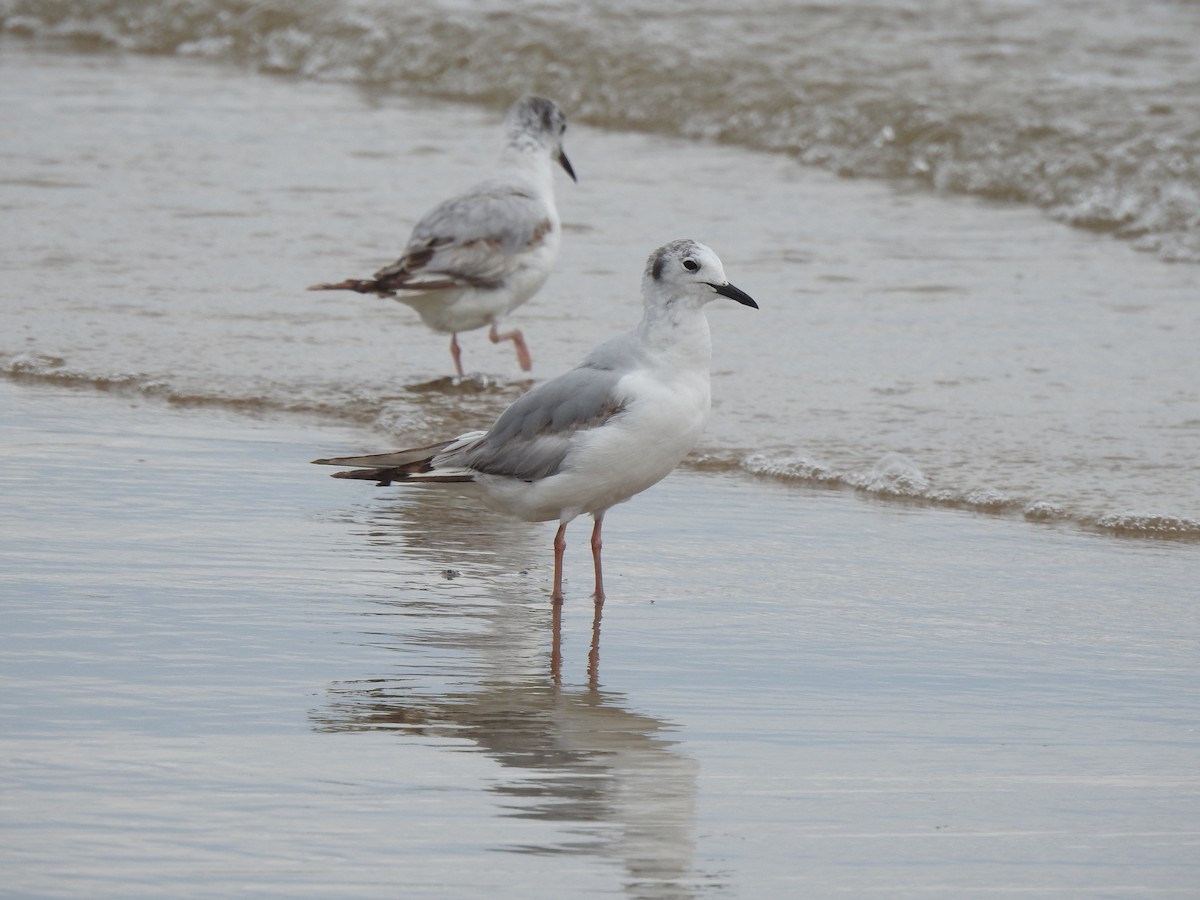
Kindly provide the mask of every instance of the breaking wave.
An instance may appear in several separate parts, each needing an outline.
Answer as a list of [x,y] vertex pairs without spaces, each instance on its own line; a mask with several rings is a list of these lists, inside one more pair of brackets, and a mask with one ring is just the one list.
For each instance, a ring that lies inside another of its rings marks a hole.
[[1200,262],[1200,107],[1193,94],[1200,72],[1193,36],[1200,32],[1200,5],[1150,0],[1135,18],[1116,0],[1074,6],[997,0],[988,4],[934,3],[739,4],[628,1],[603,4],[556,2],[515,7],[499,0],[447,0],[408,5],[379,0],[173,0],[0,0],[0,28],[11,34],[140,52],[226,60],[271,73],[357,84],[504,107],[516,93],[535,88],[561,99],[575,119],[600,126],[730,142],[779,153],[846,175],[901,179],[945,191],[1037,206],[1064,223],[1116,235],[1168,261]]
[[1182,516],[1147,513],[1109,513],[1098,515],[1072,515],[1060,504],[1042,499],[1021,499],[992,488],[980,487],[963,490],[940,488],[910,460],[900,454],[888,453],[867,469],[840,471],[805,456],[755,453],[742,459],[738,467],[751,475],[816,486],[850,489],[884,500],[901,500],[995,515],[1019,515],[1031,522],[1047,523],[1066,522],[1088,529],[1125,537],[1200,540],[1200,521]]

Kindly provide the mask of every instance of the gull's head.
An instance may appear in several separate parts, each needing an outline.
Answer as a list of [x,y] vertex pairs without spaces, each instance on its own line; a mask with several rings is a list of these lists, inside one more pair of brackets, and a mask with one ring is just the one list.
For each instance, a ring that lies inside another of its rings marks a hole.
[[726,276],[720,259],[708,246],[691,240],[679,240],[660,247],[649,256],[643,280],[647,297],[658,296],[669,302],[691,297],[698,307],[721,295],[732,299],[741,304],[757,309],[758,305],[749,295],[730,283]]
[[537,95],[525,95],[510,108],[505,121],[507,137],[510,145],[540,147],[566,171],[573,181],[577,181],[574,171],[563,149],[563,138],[567,125],[566,115],[554,101]]

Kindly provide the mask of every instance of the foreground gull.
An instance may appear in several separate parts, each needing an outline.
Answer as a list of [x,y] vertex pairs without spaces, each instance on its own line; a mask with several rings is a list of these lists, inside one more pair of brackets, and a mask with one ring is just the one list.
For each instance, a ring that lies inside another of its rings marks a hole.
[[495,176],[436,206],[417,223],[401,258],[369,278],[313,285],[309,290],[349,290],[395,298],[415,309],[425,324],[436,331],[452,334],[450,348],[458,376],[464,375],[456,333],[490,325],[491,341],[512,340],[520,367],[527,372],[533,364],[521,331],[514,329],[502,334],[498,328],[504,317],[535,295],[552,271],[560,245],[561,227],[553,192],[553,162],[557,162],[574,181],[575,174],[562,148],[566,117],[553,101],[537,96],[525,96],[511,107],[504,122],[505,142]]
[[516,400],[486,432],[473,432],[431,446],[368,456],[315,460],[320,464],[370,467],[335,473],[335,477],[374,480],[383,486],[394,482],[477,482],[489,506],[529,521],[560,521],[554,541],[553,602],[562,603],[562,572],[566,525],[583,512],[595,518],[591,541],[594,562],[596,603],[604,601],[601,559],[601,527],[606,510],[659,482],[677,466],[699,439],[709,417],[711,338],[703,306],[720,295],[757,309],[754,299],[727,281],[721,261],[709,247],[685,239],[665,245],[650,255],[643,279],[644,315],[638,327],[595,348],[580,366],[538,386]]

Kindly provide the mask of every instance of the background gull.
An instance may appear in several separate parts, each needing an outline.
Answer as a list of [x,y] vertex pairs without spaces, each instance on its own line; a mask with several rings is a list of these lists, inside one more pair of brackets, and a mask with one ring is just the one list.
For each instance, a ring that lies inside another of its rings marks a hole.
[[531,95],[522,98],[511,107],[504,121],[504,142],[496,175],[430,210],[416,225],[401,258],[369,278],[313,285],[309,290],[349,290],[395,298],[415,309],[425,324],[436,331],[451,334],[450,349],[458,376],[463,374],[457,333],[490,325],[491,341],[512,340],[520,367],[527,372],[533,363],[522,333],[516,329],[500,332],[502,319],[537,293],[553,269],[561,239],[561,224],[554,200],[552,163],[557,162],[574,181],[576,175],[561,145],[567,118],[553,100]]
[[642,281],[645,314],[636,328],[595,348],[579,366],[530,390],[504,411],[488,431],[473,432],[430,446],[375,455],[315,460],[319,464],[368,467],[336,473],[334,477],[374,480],[385,486],[393,482],[477,482],[488,505],[528,521],[560,521],[554,541],[553,602],[562,603],[562,568],[567,524],[584,512],[595,518],[592,536],[596,603],[604,601],[601,559],[601,527],[606,510],[653,485],[670,473],[694,446],[706,426],[710,409],[711,337],[703,306],[720,295],[757,309],[754,299],[727,281],[721,261],[709,247],[686,239],[665,245],[650,255]]

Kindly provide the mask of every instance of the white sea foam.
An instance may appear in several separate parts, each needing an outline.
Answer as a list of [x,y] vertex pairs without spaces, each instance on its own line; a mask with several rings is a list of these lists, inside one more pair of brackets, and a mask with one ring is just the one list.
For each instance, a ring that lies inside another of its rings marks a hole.
[[[1200,261],[1200,162],[1193,150],[1198,122],[1191,91],[1200,76],[1200,57],[1187,42],[1200,25],[1196,4],[1158,4],[1153,15],[1129,17],[1124,0],[1101,0],[1077,7],[997,0],[986,5],[843,3],[806,7],[803,15],[778,16],[776,4],[760,0],[739,4],[735,27],[693,31],[692,22],[730,14],[723,3],[674,1],[623,3],[621,13],[581,17],[575,4],[543,4],[512,16],[505,0],[475,0],[467,17],[455,1],[400,4],[387,0],[349,0],[309,4],[260,3],[234,15],[225,0],[195,0],[182,7],[157,0],[8,0],[0,5],[0,30],[145,51],[232,60],[268,71],[325,80],[404,85],[404,91],[470,98],[493,105],[546,81],[582,120],[791,153],[806,162],[846,174],[912,180],[939,189],[1037,205],[1065,223],[1124,236],[1167,259]],[[653,21],[653,30],[629,28],[630,21]]]

